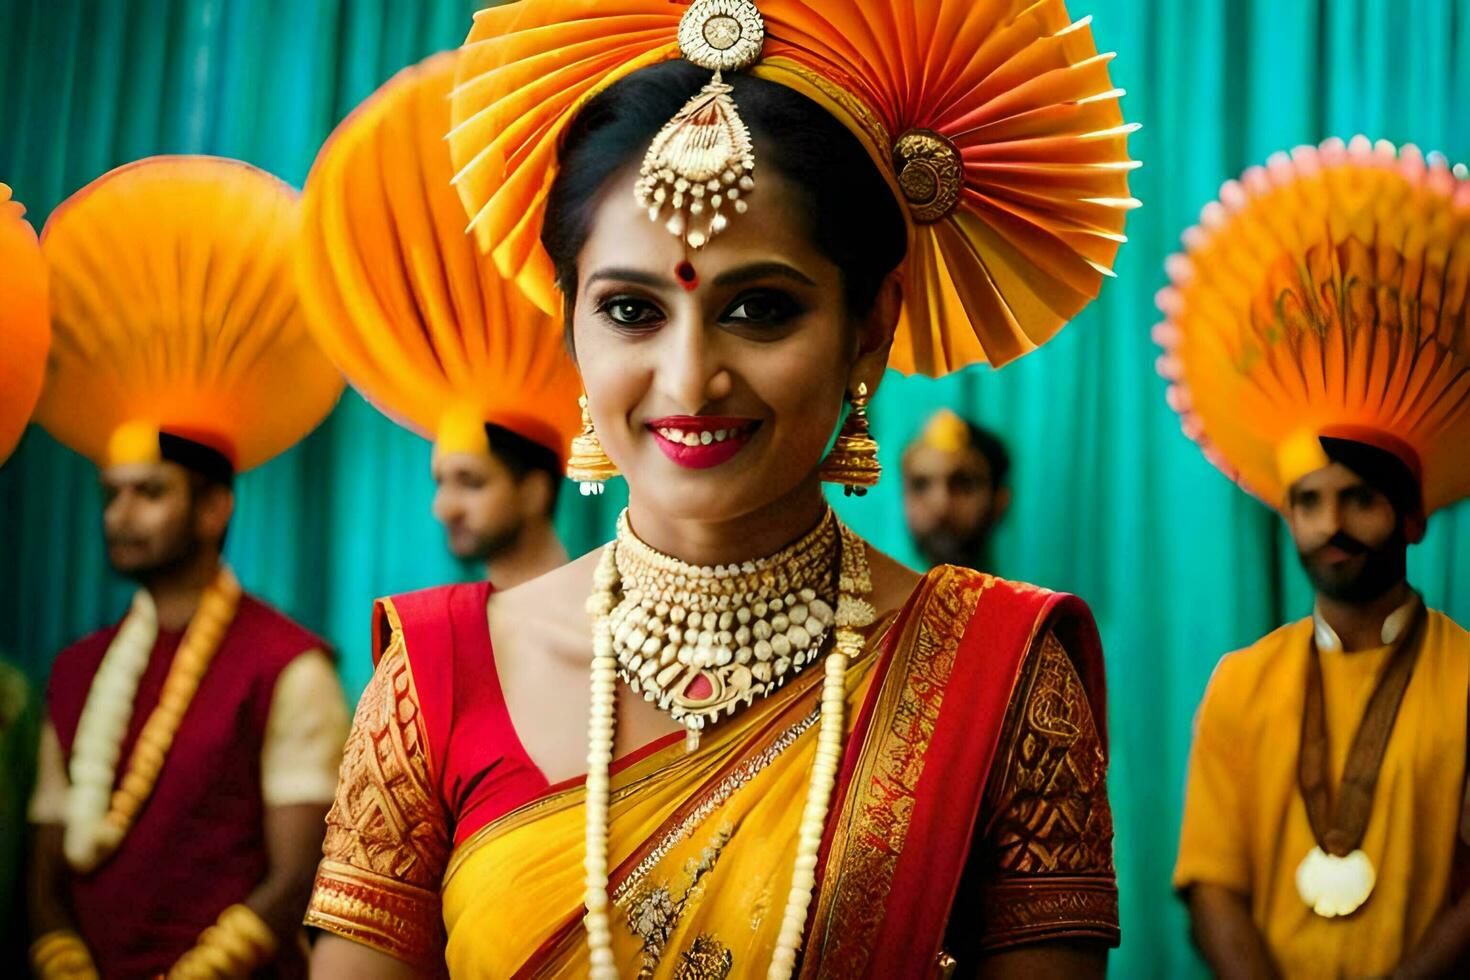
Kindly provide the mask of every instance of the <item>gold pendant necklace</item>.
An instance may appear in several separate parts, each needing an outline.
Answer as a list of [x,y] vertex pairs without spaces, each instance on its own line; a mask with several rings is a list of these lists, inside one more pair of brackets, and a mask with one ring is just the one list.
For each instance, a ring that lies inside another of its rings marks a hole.
[[1377,881],[1373,862],[1360,847],[1369,821],[1375,789],[1393,727],[1422,645],[1428,613],[1420,600],[1411,623],[1398,640],[1375,687],[1351,745],[1336,801],[1331,800],[1327,774],[1330,767],[1321,661],[1315,638],[1311,640],[1298,769],[1298,782],[1316,844],[1298,865],[1295,878],[1299,896],[1315,913],[1328,919],[1352,914],[1369,899]]
[[837,620],[839,539],[848,534],[830,509],[814,529],[781,552],[762,559],[721,566],[694,566],[654,550],[634,535],[626,511],[618,521],[616,564],[622,594],[609,616],[620,679],[687,727],[691,750],[705,726],[778,689],[817,657]]

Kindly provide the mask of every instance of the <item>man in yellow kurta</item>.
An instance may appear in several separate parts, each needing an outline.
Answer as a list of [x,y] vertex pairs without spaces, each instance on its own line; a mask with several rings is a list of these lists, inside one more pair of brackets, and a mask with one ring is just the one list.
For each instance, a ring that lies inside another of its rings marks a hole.
[[1464,896],[1466,708],[1470,685],[1470,635],[1441,612],[1427,609],[1406,578],[1406,548],[1422,539],[1427,514],[1470,493],[1465,284],[1470,248],[1466,181],[1439,161],[1362,139],[1283,155],[1228,185],[1187,239],[1188,255],[1170,267],[1175,285],[1161,294],[1163,373],[1175,382],[1170,400],[1213,462],[1283,514],[1315,593],[1314,613],[1220,660],[1200,708],[1192,750],[1175,884],[1189,905],[1196,940],[1212,970],[1224,977],[1361,977],[1462,975],[1470,962],[1470,902]]

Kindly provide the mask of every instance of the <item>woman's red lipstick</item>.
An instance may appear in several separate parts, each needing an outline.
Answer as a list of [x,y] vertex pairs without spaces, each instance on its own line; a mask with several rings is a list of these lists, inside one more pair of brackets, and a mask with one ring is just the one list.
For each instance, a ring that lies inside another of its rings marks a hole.
[[708,416],[671,416],[651,420],[645,424],[660,449],[671,461],[685,468],[696,469],[712,468],[728,461],[741,451],[761,424],[759,420],[736,417]]

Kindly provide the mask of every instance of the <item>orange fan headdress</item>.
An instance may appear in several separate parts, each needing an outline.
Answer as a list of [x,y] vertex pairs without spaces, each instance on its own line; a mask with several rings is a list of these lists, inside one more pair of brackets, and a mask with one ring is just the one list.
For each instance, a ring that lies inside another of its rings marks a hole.
[[35,232],[24,216],[25,208],[12,199],[10,187],[0,182],[0,334],[5,352],[0,358],[0,463],[16,448],[40,394],[50,338],[47,275]]
[[1122,243],[1125,213],[1138,203],[1128,195],[1128,132],[1106,67],[1112,56],[1097,53],[1087,17],[1073,23],[1062,0],[883,0],[735,0],[524,0],[480,11],[465,45],[453,101],[455,181],[479,239],[501,270],[548,312],[558,308],[551,262],[538,242],[562,133],[585,101],[633,70],[682,56],[712,71],[711,80],[652,141],[636,188],[640,204],[695,249],[738,217],[748,194],[759,192],[758,159],[722,74],[745,69],[799,91],[825,107],[858,136],[904,206],[909,226],[904,313],[891,355],[894,368],[938,375],[978,361],[1001,365],[1045,343],[1096,295]]
[[1349,439],[1392,454],[1420,481],[1425,515],[1470,494],[1470,189],[1463,167],[1450,168],[1442,158],[1358,137],[1345,146],[1339,139],[1277,155],[1223,186],[1219,200],[1205,207],[1199,225],[1184,233],[1185,252],[1167,263],[1172,284],[1157,297],[1166,319],[1154,332],[1165,352],[1158,363],[1185,431],[1219,468],[1269,505],[1283,511],[1290,484],[1330,461],[1321,439]]
[[496,424],[549,447],[563,458],[579,423],[577,400],[580,384],[555,322],[504,280],[465,229],[464,211],[451,184],[452,171],[446,139],[456,52],[446,52],[400,72],[342,122],[318,155],[304,191],[302,232],[298,249],[298,280],[312,327],[323,346],[363,396],[396,421],[433,439],[438,450],[489,452],[484,422]]
[[340,375],[308,334],[292,278],[291,253],[298,217],[296,192],[274,177],[243,162],[203,156],[153,157],[118,168],[89,184],[58,207],[42,230],[41,247],[51,273],[53,351],[37,418],[58,440],[102,465],[173,458],[185,463],[200,458],[191,452],[175,457],[168,450],[182,442],[226,463],[231,471],[246,471],[294,445],[329,413],[344,386]]

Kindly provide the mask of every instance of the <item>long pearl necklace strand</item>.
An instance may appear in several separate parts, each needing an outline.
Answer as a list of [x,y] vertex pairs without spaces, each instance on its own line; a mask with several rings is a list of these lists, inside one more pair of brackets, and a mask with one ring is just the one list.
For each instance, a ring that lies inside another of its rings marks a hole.
[[[737,566],[695,567],[654,551],[634,536],[625,511],[619,521],[617,538],[603,550],[587,607],[594,619],[586,790],[585,918],[592,980],[616,980],[608,889],[608,826],[617,680],[620,674],[647,698],[686,721],[692,749],[705,722],[773,691],[816,657],[830,627],[835,642],[825,661],[817,747],[799,830],[797,856],[777,942],[768,973],[769,980],[788,980],[794,969],[815,884],[818,853],[843,748],[846,668],[863,647],[862,630],[877,618],[868,598],[872,588],[864,543],[829,512],[815,530],[775,556]],[[840,550],[839,595],[835,612],[814,589],[829,574]],[[676,627],[678,648],[665,664],[659,659]],[[792,640],[792,626],[800,628],[809,642],[802,647]],[[774,636],[786,640],[787,652],[777,656]],[[770,657],[760,658],[755,643],[768,644]],[[761,680],[755,668],[770,664],[768,678]],[[688,660],[678,655],[690,647]]]

